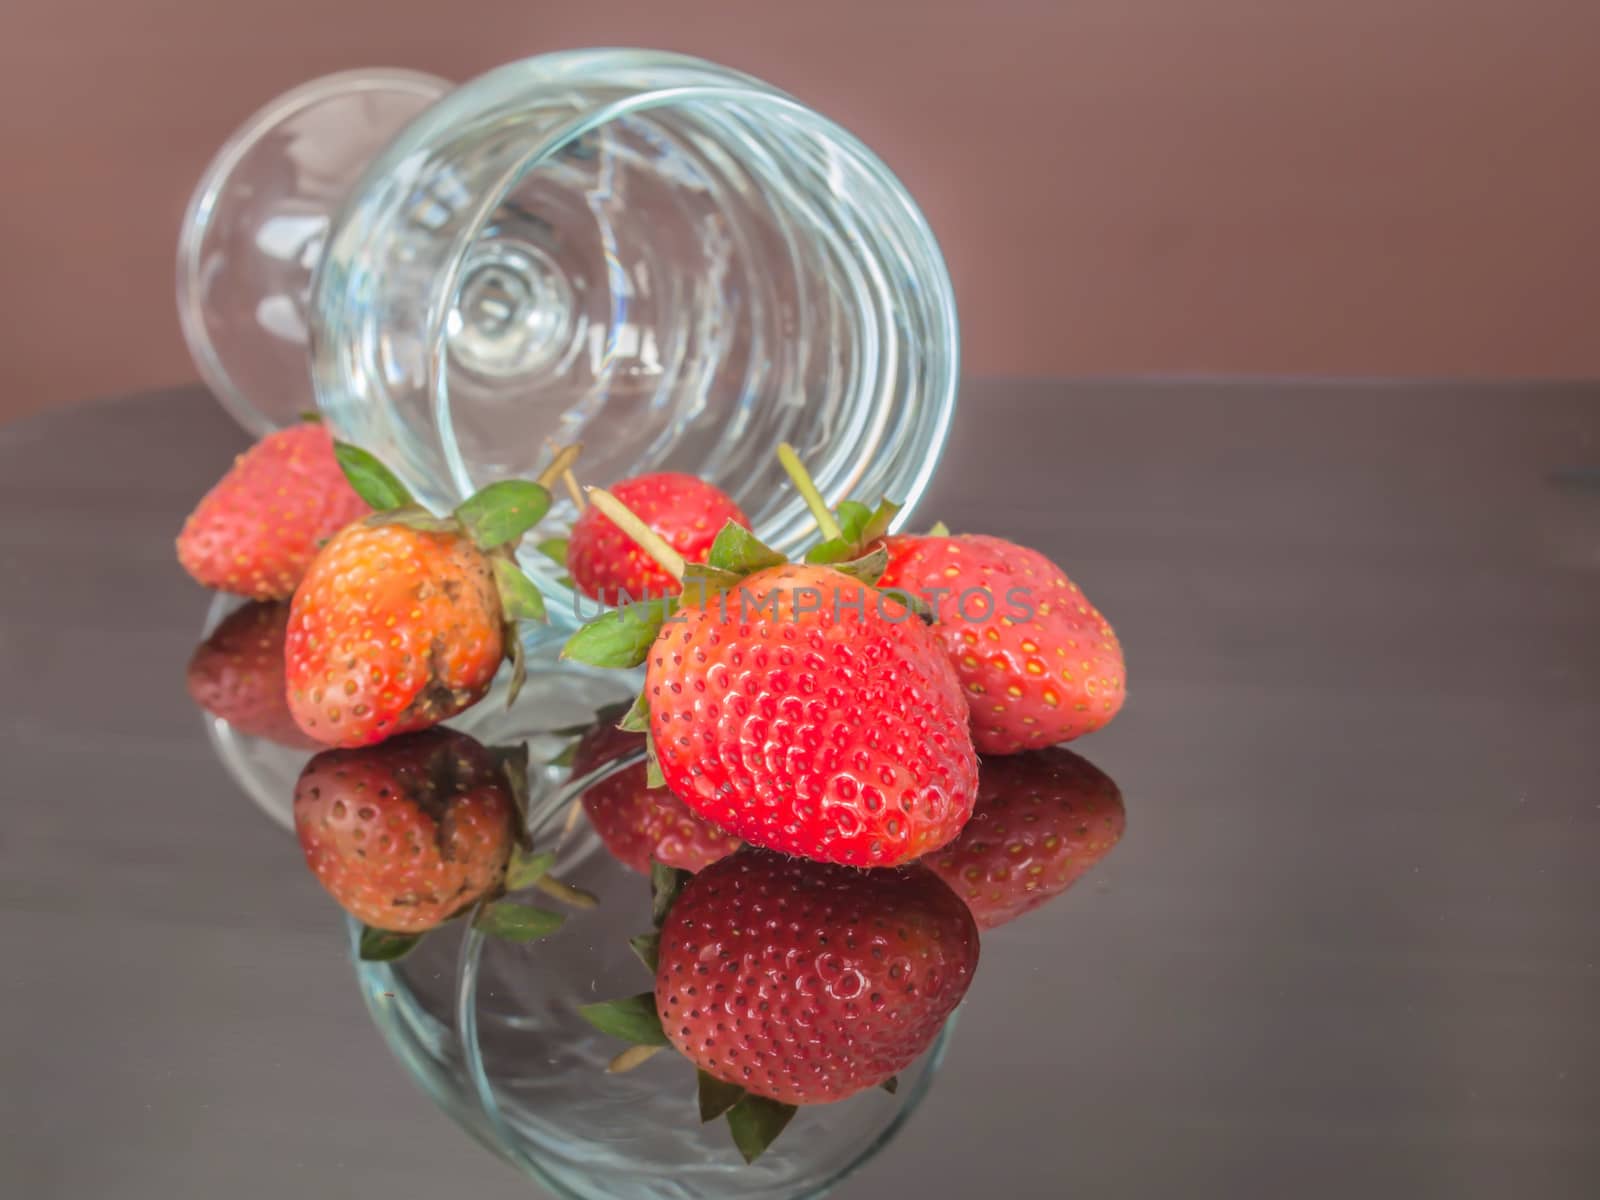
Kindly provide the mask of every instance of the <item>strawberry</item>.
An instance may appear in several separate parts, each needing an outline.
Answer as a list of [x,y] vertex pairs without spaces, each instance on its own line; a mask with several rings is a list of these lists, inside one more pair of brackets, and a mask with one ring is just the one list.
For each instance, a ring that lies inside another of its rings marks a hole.
[[1109,853],[1125,831],[1125,810],[1117,784],[1086,760],[1061,747],[1016,755],[984,759],[980,766],[978,796],[972,819],[956,840],[924,860],[970,907],[980,929],[987,930],[1014,920],[1064,891]]
[[1057,565],[1038,552],[1000,538],[977,535],[951,537],[943,527],[925,537],[888,534],[900,506],[885,500],[874,510],[850,500],[830,511],[792,447],[781,445],[777,456],[812,512],[824,539],[805,556],[808,562],[830,563],[882,552],[888,555],[877,586],[924,601],[931,607],[941,639],[956,666],[971,707],[973,742],[982,755],[1005,755],[1067,741],[1103,727],[1118,713],[1124,700],[1126,675],[1121,646],[1112,628]]
[[939,635],[958,672],[971,707],[973,742],[982,755],[1004,755],[1070,740],[1104,727],[1118,712],[1124,700],[1126,674],[1121,646],[1111,626],[1060,568],[1038,552],[994,536],[964,535],[887,538],[888,564],[879,586],[907,591],[934,604]]
[[666,1037],[677,1050],[714,1078],[785,1105],[830,1103],[888,1080],[926,1051],[968,989],[979,961],[978,931],[971,915],[947,885],[921,866],[864,873],[840,866],[802,861],[759,850],[746,850],[712,865],[685,883],[660,930],[654,1002]]
[[[648,787],[646,763],[641,761],[589,786],[582,795],[583,810],[608,850],[627,867],[648,877],[653,861],[693,873],[737,850],[741,843],[697,816],[666,787]],[[578,745],[572,770],[577,779],[627,754],[644,751],[645,736],[620,730],[605,722],[586,733]]]
[[759,571],[707,604],[687,605],[661,631],[648,658],[645,687],[652,739],[665,783],[701,817],[754,844],[814,859],[860,866],[892,866],[920,856],[952,840],[970,815],[976,784],[976,765],[958,680],[927,626],[881,592],[829,568],[796,564]]
[[[902,603],[870,586],[884,558],[830,567],[790,563],[731,521],[714,542],[705,565],[677,565],[695,586],[676,601],[636,604],[604,614],[570,638],[563,654],[601,667],[647,664],[644,691],[622,727],[647,730],[660,779],[701,818],[752,844],[815,859],[859,866],[893,866],[935,849],[952,839],[970,815],[977,766],[958,678],[931,631]],[[592,488],[591,498],[662,563],[673,553],[608,492]]]
[[512,481],[494,484],[462,504],[450,518],[437,517],[416,506],[399,482],[366,453],[341,445],[339,453],[354,483],[380,512],[341,531],[319,552],[294,596],[285,650],[289,707],[301,730],[324,744],[352,747],[435,725],[477,702],[488,691],[502,658],[509,654],[517,667],[512,693],[520,682],[521,644],[509,624],[520,616],[543,617],[543,601],[511,558],[511,547],[546,511],[550,497],[542,485]]
[[280,602],[253,602],[230,613],[195,651],[187,668],[187,685],[190,696],[200,708],[228,723],[236,732],[298,749],[310,749],[319,745],[300,731],[289,711],[284,684],[284,644],[290,605]]
[[554,854],[532,855],[524,843],[527,748],[491,750],[458,730],[434,729],[398,737],[372,747],[321,751],[306,764],[295,788],[294,811],[297,835],[309,866],[322,885],[347,912],[364,923],[359,949],[362,960],[388,961],[404,955],[423,934],[476,904],[473,926],[489,936],[525,943],[553,932],[565,921],[561,914],[501,898],[504,892],[533,887],[577,907],[592,908],[596,899],[547,875]]
[[[720,530],[730,521],[748,529],[749,520],[728,495],[703,480],[686,474],[662,473],[635,477],[615,485],[610,492],[688,561],[702,561]],[[629,599],[678,594],[680,583],[659,565],[598,508],[589,505],[576,520],[566,546],[566,565],[576,587],[589,598],[614,605]]]
[[177,554],[184,569],[202,585],[256,599],[286,599],[293,593],[321,542],[370,510],[340,472],[328,431],[318,423],[305,423],[271,434],[239,457],[187,519],[177,540]]
[[344,909],[371,928],[414,934],[431,929],[500,887],[515,845],[517,805],[507,776],[494,754],[465,734],[441,729],[408,735],[371,748],[322,751],[306,765],[296,785],[294,803],[295,828],[308,864],[322,885]]

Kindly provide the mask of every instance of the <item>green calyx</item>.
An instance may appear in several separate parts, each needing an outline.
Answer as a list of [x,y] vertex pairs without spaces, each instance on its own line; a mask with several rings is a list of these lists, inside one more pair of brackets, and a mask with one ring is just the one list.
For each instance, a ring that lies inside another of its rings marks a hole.
[[844,500],[830,510],[795,449],[786,443],[777,449],[780,464],[806,502],[823,540],[806,552],[805,561],[815,565],[832,565],[872,585],[884,573],[881,566],[872,574],[872,552],[890,530],[902,506],[887,499],[881,500],[875,509],[854,500]]
[[365,962],[389,962],[398,960],[411,951],[423,939],[421,934],[396,932],[363,925],[358,944],[358,957]]
[[334,441],[333,446],[335,458],[349,483],[358,496],[378,513],[416,505],[408,490],[391,471],[370,453],[349,443]]
[[796,1106],[748,1093],[727,1111],[727,1121],[736,1146],[747,1164],[755,1162],[785,1129],[797,1112]]
[[650,991],[622,999],[592,1003],[580,1007],[579,1013],[600,1032],[637,1045],[666,1046],[668,1042],[656,1008],[654,992]]
[[561,914],[506,900],[499,900],[482,906],[473,917],[472,924],[474,928],[499,939],[519,943],[533,941],[553,933],[565,923],[565,917]]
[[489,485],[462,502],[453,512],[475,544],[486,551],[515,544],[545,516],[552,502],[549,491],[538,483],[520,480],[504,480]]

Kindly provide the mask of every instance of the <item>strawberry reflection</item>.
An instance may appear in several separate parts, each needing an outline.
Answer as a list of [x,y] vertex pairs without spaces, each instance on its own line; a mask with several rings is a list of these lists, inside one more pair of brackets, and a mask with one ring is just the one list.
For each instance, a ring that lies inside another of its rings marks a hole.
[[[698,816],[665,787],[649,788],[646,764],[642,761],[605,777],[586,788],[581,799],[584,812],[609,852],[630,869],[648,876],[653,861],[669,867],[696,872],[736,851],[742,843]],[[575,777],[584,777],[625,756],[644,753],[645,735],[616,728],[612,722],[604,719],[587,732],[577,746],[573,767]]]
[[922,859],[966,901],[981,929],[992,929],[1026,915],[1068,889],[1110,852],[1125,832],[1125,811],[1121,793],[1113,780],[1082,757],[1062,747],[981,760],[977,798],[972,818],[954,842]]
[[313,749],[319,746],[298,729],[289,712],[285,686],[284,649],[289,610],[287,602],[252,602],[226,616],[194,652],[187,667],[187,689],[194,702],[205,711],[229,724],[236,733],[296,749]]

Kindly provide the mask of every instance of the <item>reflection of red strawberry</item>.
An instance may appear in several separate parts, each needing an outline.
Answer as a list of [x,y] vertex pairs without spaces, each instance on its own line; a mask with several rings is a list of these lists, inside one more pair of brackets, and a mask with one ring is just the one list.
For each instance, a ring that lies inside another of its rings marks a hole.
[[971,820],[956,841],[923,860],[969,904],[980,928],[989,929],[1018,918],[1068,888],[1115,847],[1125,829],[1125,810],[1117,784],[1086,760],[1060,747],[1013,756],[984,759],[980,766],[977,803]]
[[655,999],[664,1032],[674,1046],[709,1075],[784,1104],[832,1102],[885,1081],[925,1052],[964,995],[977,967],[979,944],[972,916],[944,883],[921,867],[865,872],[750,849],[713,864],[685,884],[661,929]]
[[181,564],[197,581],[209,587],[258,599],[277,599],[290,597],[321,542],[369,510],[344,477],[335,459],[329,432],[317,423],[305,423],[270,435],[239,457],[188,518],[176,543]]
[[703,818],[754,844],[815,859],[859,866],[895,866],[951,841],[970,815],[977,768],[957,675],[928,627],[891,598],[829,567],[791,564],[756,571],[725,594],[683,607],[674,620],[663,625],[649,650],[645,689],[652,740],[667,785]]
[[[694,873],[738,849],[741,843],[696,816],[666,788],[648,788],[646,766],[642,761],[585,789],[582,799],[585,812],[609,851],[623,864],[642,874],[649,875],[652,861]],[[580,777],[621,756],[644,749],[646,738],[602,723],[585,735],[578,746],[573,766],[574,777]]]
[[289,607],[286,603],[257,602],[245,605],[225,618],[195,652],[188,665],[187,684],[190,696],[202,709],[228,722],[236,732],[297,748],[315,748],[318,744],[301,732],[289,712],[284,683],[284,646]]
[[439,729],[398,738],[364,749],[324,751],[308,762],[295,788],[295,827],[308,863],[325,889],[351,914],[373,928],[416,934],[434,927],[501,885],[514,844],[516,807],[508,778],[495,756],[473,739],[455,731]]
[[[730,520],[748,528],[748,518],[726,494],[703,480],[685,474],[659,473],[626,480],[613,486],[611,493],[689,562],[703,561],[718,533]],[[568,542],[567,565],[575,585],[588,597],[615,605],[623,593],[634,599],[678,594],[681,586],[602,513],[591,505],[576,520]]]
[[1004,755],[1070,740],[1101,728],[1117,714],[1124,701],[1126,674],[1121,646],[1109,623],[1055,564],[1040,553],[994,536],[956,536],[890,537],[886,542],[890,562],[878,586],[905,590],[937,602],[938,632],[958,672],[971,709],[973,743],[981,755]]

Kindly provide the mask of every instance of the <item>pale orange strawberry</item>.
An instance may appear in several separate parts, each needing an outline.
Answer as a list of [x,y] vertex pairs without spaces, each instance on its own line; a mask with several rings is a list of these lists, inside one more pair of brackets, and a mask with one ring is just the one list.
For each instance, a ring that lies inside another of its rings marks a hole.
[[488,558],[462,534],[421,531],[404,526],[355,524],[334,537],[315,561],[294,598],[286,647],[289,705],[301,729],[326,745],[357,746],[437,724],[473,704],[487,692],[505,655],[504,618]]
[[353,747],[438,724],[485,696],[503,659],[510,656],[520,673],[520,644],[511,625],[518,617],[544,617],[543,600],[511,559],[512,546],[547,510],[550,496],[539,484],[507,481],[486,488],[443,518],[417,507],[401,484],[366,452],[340,445],[339,454],[353,482],[379,512],[335,535],[314,559],[293,599],[285,648],[289,708],[301,730],[326,745]]

